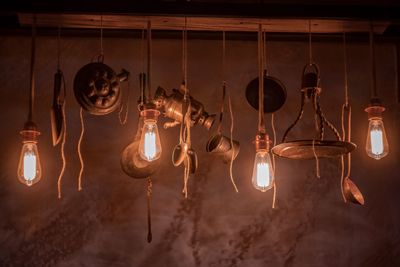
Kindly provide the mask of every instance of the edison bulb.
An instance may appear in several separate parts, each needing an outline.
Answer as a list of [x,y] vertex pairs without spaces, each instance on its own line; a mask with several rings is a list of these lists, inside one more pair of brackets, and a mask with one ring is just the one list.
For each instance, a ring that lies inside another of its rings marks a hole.
[[369,124],[366,145],[366,151],[368,155],[372,158],[379,160],[387,155],[389,151],[389,147],[387,139],[383,122],[381,118],[374,118],[369,120]]
[[24,142],[22,148],[17,173],[19,181],[27,186],[31,186],[36,183],[41,179],[42,173],[40,161],[37,146],[35,142]]
[[271,159],[269,153],[265,150],[261,150],[256,152],[254,163],[252,179],[252,183],[255,189],[262,191],[260,192],[265,192],[273,187],[274,179],[274,174],[273,167],[271,163]]
[[161,155],[162,149],[158,131],[157,122],[156,120],[145,120],[144,123],[142,130],[141,137],[139,145],[139,153],[141,157],[145,160],[150,162],[158,159]]

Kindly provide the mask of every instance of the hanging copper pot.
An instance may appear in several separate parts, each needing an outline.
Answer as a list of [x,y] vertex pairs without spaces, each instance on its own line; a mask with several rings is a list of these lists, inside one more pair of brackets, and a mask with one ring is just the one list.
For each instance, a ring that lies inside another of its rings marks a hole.
[[128,79],[129,72],[123,69],[121,73],[117,75],[114,70],[102,62],[97,62],[93,63],[90,63],[82,67],[77,73],[74,80],[74,91],[76,99],[83,109],[94,115],[106,115],[116,110],[120,106],[122,93],[121,95],[120,83]]

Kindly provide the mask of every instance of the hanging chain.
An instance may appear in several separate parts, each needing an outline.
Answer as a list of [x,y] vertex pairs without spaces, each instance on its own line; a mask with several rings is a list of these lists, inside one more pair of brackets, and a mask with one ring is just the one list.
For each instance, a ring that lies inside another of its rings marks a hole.
[[264,134],[266,130],[265,131],[264,114],[264,77],[263,73],[264,67],[263,57],[264,45],[263,35],[262,28],[262,24],[259,24],[258,37],[258,56],[259,78],[259,119],[258,130],[259,132]]

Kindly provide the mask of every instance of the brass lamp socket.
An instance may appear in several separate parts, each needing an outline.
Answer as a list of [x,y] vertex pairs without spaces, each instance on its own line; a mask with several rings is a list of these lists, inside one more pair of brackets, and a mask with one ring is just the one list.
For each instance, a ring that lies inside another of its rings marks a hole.
[[161,112],[156,109],[145,109],[140,112],[140,116],[143,117],[144,121],[157,121],[160,114],[160,113]]
[[271,142],[269,138],[268,134],[258,133],[260,134],[257,134],[254,142],[256,151],[266,150],[269,151]]
[[371,101],[369,105],[365,110],[368,114],[368,118],[369,120],[374,119],[382,119],[382,114],[385,110],[385,107],[384,107],[379,99],[375,98],[376,99],[371,99]]
[[37,130],[37,126],[34,122],[30,121],[29,121],[24,124],[24,127],[22,131],[20,131],[20,133],[23,139],[23,143],[32,142],[37,143],[38,137],[41,133]]

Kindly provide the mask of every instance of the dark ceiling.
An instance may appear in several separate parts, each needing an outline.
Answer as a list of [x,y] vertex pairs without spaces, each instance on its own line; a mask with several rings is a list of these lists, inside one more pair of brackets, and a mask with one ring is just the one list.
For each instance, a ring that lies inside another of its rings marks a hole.
[[[398,42],[400,39],[400,2],[396,0],[333,0],[308,1],[282,0],[247,1],[239,0],[230,1],[224,0],[147,0],[134,1],[130,0],[101,1],[85,0],[54,1],[50,0],[32,1],[17,1],[8,2],[0,12],[0,33],[5,34],[28,34],[30,30],[20,25],[18,19],[17,13],[47,13],[98,14],[152,15],[197,16],[232,17],[294,19],[292,18],[323,19],[366,20],[377,21],[386,21],[390,23],[386,30],[380,38]],[[79,35],[82,30],[69,32],[73,35]]]

